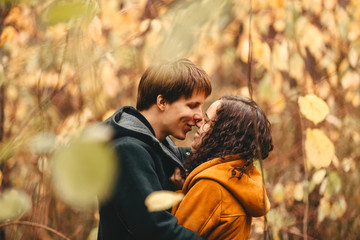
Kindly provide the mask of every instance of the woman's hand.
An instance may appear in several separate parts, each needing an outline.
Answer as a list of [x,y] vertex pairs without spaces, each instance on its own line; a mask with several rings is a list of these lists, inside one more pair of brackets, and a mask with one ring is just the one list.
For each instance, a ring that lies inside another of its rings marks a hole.
[[173,184],[175,188],[175,190],[181,190],[183,185],[185,181],[185,180],[182,175],[181,172],[180,168],[179,167],[175,167],[175,170],[173,174],[170,178],[170,180]]

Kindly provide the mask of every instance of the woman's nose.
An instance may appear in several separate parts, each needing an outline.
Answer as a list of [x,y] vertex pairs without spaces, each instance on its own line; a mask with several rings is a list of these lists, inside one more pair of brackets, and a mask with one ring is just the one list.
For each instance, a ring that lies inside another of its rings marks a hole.
[[202,123],[202,119],[200,120],[195,120],[195,124],[199,129],[201,127]]

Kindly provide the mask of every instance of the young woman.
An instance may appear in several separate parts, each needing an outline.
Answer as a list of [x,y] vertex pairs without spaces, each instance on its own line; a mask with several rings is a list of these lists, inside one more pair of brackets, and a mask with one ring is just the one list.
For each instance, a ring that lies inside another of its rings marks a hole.
[[182,191],[185,195],[184,199],[172,209],[172,213],[177,217],[180,224],[198,233],[206,239],[246,239],[250,236],[252,217],[264,216],[270,208],[270,203],[267,197],[260,172],[252,165],[255,159],[265,160],[273,147],[269,121],[255,102],[247,98],[240,98],[233,96],[226,96],[210,105],[201,126],[196,133],[192,147],[194,151],[184,164],[190,172],[185,181]]

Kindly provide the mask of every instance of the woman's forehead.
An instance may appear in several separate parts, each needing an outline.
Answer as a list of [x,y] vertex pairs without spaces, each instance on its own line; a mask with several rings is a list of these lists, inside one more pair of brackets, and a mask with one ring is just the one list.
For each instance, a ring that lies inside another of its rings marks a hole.
[[206,116],[211,119],[215,117],[216,113],[217,110],[221,103],[221,100],[216,100],[218,101],[213,102],[209,107],[206,112]]

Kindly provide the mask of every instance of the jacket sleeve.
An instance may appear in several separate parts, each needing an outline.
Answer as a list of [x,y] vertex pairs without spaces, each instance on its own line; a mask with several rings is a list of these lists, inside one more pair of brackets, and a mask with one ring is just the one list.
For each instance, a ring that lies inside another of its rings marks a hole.
[[140,144],[136,144],[130,141],[122,141],[117,143],[116,148],[117,153],[120,158],[120,174],[116,187],[115,195],[112,201],[115,209],[133,235],[137,239],[155,239],[164,240],[172,239],[176,240],[185,239],[201,239],[199,235],[188,229],[177,224],[177,219],[167,211],[153,212],[148,211],[144,203],[147,196],[154,191],[162,190],[161,182],[156,171],[157,166],[153,159],[150,151],[144,146]]
[[212,229],[219,224],[220,220],[221,210],[221,201],[222,197],[221,190],[218,184],[214,181],[205,179],[201,179],[193,186],[189,190],[181,202],[173,208],[172,213],[174,215],[178,218],[179,224],[180,224],[198,233],[205,238],[210,234]]

